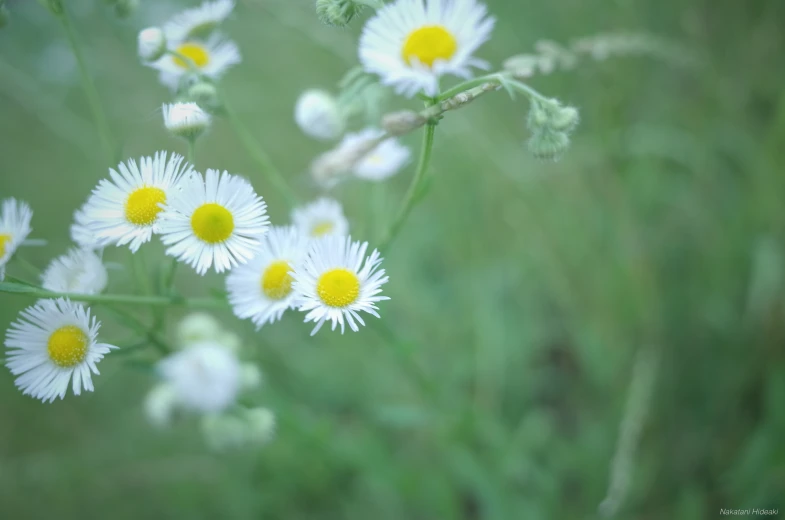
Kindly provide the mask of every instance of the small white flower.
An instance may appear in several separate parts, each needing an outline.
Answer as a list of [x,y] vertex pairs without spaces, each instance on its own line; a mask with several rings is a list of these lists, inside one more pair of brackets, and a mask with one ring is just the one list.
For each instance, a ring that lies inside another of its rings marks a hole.
[[83,249],[88,249],[97,251],[102,249],[110,242],[104,238],[104,240],[98,239],[89,226],[90,219],[86,211],[87,203],[74,212],[73,218],[74,220],[70,227],[70,235],[73,242]]
[[346,236],[349,231],[349,225],[348,221],[344,215],[342,207],[340,203],[333,199],[323,197],[303,207],[295,208],[292,212],[292,221],[295,226],[303,236],[314,238],[331,235],[342,236]]
[[398,0],[383,7],[364,27],[359,46],[360,60],[366,71],[380,75],[383,84],[394,87],[397,93],[410,97],[420,92],[432,97],[438,93],[440,76],[449,74],[465,78],[471,77],[471,67],[486,68],[486,63],[473,57],[474,52],[489,39],[494,25],[494,19],[488,16],[486,7],[473,0]]
[[295,121],[301,130],[310,137],[321,140],[333,140],[338,138],[344,131],[346,124],[346,119],[339,106],[336,99],[328,92],[317,89],[306,90],[298,99],[295,108]]
[[229,300],[237,317],[241,319],[251,319],[258,329],[265,325],[279,320],[285,311],[297,306],[297,296],[292,287],[292,271],[304,258],[308,251],[309,237],[301,235],[295,227],[286,228],[274,227],[264,237],[260,248],[255,258],[246,264],[235,269],[227,276],[226,283]]
[[140,31],[138,35],[138,55],[143,62],[151,62],[156,61],[164,55],[167,49],[167,41],[163,30],[157,27],[150,27]]
[[236,3],[232,0],[218,0],[204,2],[198,7],[185,10],[172,17],[164,26],[164,31],[169,39],[173,41],[180,41],[190,39],[203,39],[210,35],[214,29],[230,15]]
[[164,359],[158,365],[159,371],[165,382],[170,384],[176,395],[177,403],[184,408],[194,411],[204,413],[220,412],[233,404],[241,387],[241,369],[239,361],[233,353],[220,345],[212,342],[204,342],[195,344]]
[[204,132],[211,125],[211,116],[195,103],[191,102],[166,104],[165,103],[162,107],[165,128],[176,136],[189,140],[194,140]]
[[161,232],[163,243],[168,246],[166,253],[192,266],[202,276],[211,266],[219,273],[246,263],[254,257],[269,224],[264,200],[255,193],[250,183],[241,177],[208,169],[204,178],[198,174],[192,174],[181,183],[183,189],[172,196],[166,203],[162,217]]
[[148,65],[158,70],[161,83],[176,91],[184,81],[199,80],[198,75],[191,70],[192,66],[202,75],[217,80],[232,66],[242,62],[239,50],[235,43],[217,34],[213,34],[207,41],[188,40],[175,44],[169,49],[177,54],[176,56],[168,54]]
[[[410,150],[404,146],[395,138],[387,138],[360,159],[352,169],[353,174],[362,179],[373,181],[382,181],[396,174],[410,160],[411,154]],[[354,148],[370,141],[380,138],[385,133],[377,129],[367,129],[361,132],[346,135],[340,147]]]
[[359,325],[366,325],[358,312],[366,312],[378,318],[377,302],[390,299],[381,295],[381,286],[389,280],[384,269],[378,269],[382,261],[379,252],[375,249],[369,257],[365,256],[369,243],[352,242],[351,237],[330,236],[314,241],[306,261],[294,271],[295,289],[301,296],[302,302],[299,311],[307,312],[305,322],[317,322],[311,334],[315,334],[327,320],[332,322],[332,331],[339,323],[343,334],[345,320],[353,331],[359,331]]
[[26,203],[17,200],[13,198],[2,200],[0,211],[0,281],[4,280],[5,267],[8,262],[17,249],[27,237],[31,231],[30,223],[32,218],[32,211]]
[[120,246],[128,244],[132,252],[136,252],[142,245],[150,240],[153,233],[158,233],[161,223],[162,206],[177,190],[181,177],[192,172],[192,166],[184,162],[182,156],[173,153],[168,159],[166,152],[159,152],[153,157],[144,157],[137,163],[133,159],[120,164],[118,170],[110,169],[111,180],[102,179],[84,207],[85,219],[89,229],[99,241]]
[[64,299],[53,300],[42,300],[22,312],[19,319],[11,325],[6,334],[5,345],[8,350],[6,365],[17,378],[15,382],[25,395],[51,402],[57,397],[63,399],[72,377],[72,392],[79,396],[82,390],[93,391],[92,373],[99,374],[96,365],[115,346],[96,342],[100,324],[90,313],[89,309]]
[[42,274],[41,279],[43,288],[51,291],[58,292],[82,294],[99,294],[105,289],[108,281],[107,271],[101,260],[93,251],[76,248],[53,260]]

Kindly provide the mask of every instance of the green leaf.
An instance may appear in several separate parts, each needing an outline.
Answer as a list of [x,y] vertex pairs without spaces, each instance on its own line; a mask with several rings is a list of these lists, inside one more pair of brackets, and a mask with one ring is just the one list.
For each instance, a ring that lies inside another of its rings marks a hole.
[[0,292],[25,294],[26,293],[35,293],[39,291],[39,289],[35,287],[13,282],[0,282]]

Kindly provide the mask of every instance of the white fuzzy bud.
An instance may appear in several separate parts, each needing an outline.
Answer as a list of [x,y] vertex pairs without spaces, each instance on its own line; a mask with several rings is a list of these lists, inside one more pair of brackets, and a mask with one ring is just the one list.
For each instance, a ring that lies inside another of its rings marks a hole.
[[196,103],[190,102],[186,103],[175,103],[167,105],[165,103],[162,108],[163,112],[165,126],[172,134],[190,141],[199,137],[211,125],[211,116],[199,107]]
[[558,160],[567,149],[570,143],[569,136],[564,132],[545,129],[538,132],[533,133],[528,143],[528,147],[530,151],[535,157],[545,160]]
[[217,340],[223,332],[219,323],[214,317],[209,314],[202,312],[196,312],[188,315],[180,321],[177,330],[177,339],[178,343],[181,347],[185,347],[191,344],[206,341]]
[[316,12],[319,19],[327,25],[338,27],[345,27],[354,18],[359,14],[364,6],[351,0],[316,0]]
[[317,89],[312,89],[304,92],[297,101],[295,109],[295,121],[302,131],[313,138],[321,140],[333,140],[339,138],[345,130],[346,120],[335,98],[328,92]]
[[138,35],[138,55],[143,62],[153,62],[158,60],[166,53],[167,47],[167,42],[163,30],[157,27],[150,27],[140,31]]
[[188,99],[209,110],[214,110],[220,106],[217,90],[213,84],[205,82],[199,82],[189,87],[186,94]]

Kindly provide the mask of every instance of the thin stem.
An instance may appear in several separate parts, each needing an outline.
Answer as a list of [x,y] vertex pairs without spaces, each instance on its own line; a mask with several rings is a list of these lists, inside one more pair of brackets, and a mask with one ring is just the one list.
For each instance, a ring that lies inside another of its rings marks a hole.
[[17,254],[12,257],[13,262],[26,272],[26,274],[34,278],[34,279],[38,279],[41,273],[39,269],[33,264]]
[[141,321],[132,314],[122,309],[117,308],[111,305],[107,305],[106,309],[115,314],[120,322],[129,328],[136,330],[144,335],[149,343],[153,344],[164,356],[168,355],[172,349],[162,340],[157,336],[156,331],[151,330]]
[[379,249],[383,250],[387,248],[396,237],[411,211],[418,201],[420,192],[425,179],[431,155],[436,125],[435,121],[429,121],[424,132],[423,142],[417,169],[410,185],[399,212],[381,243]]
[[131,253],[132,257],[132,269],[136,282],[141,289],[141,293],[149,295],[153,293],[152,285],[149,279],[147,267],[142,250]]
[[253,136],[243,124],[235,111],[222,95],[222,105],[223,105],[228,121],[239,138],[242,144],[251,157],[262,171],[276,188],[284,197],[290,205],[295,206],[298,202],[297,196],[288,185],[282,174],[274,165],[268,154],[259,146],[256,140]]
[[188,139],[188,144],[187,159],[190,164],[194,166],[196,165],[196,148],[195,143],[196,139],[192,138],[193,139]]
[[160,294],[166,296],[173,296],[173,287],[175,278],[175,274],[179,263],[177,259],[173,259],[161,278]]
[[83,54],[67,11],[63,5],[62,11],[55,16],[60,20],[77,63],[84,92],[87,99],[100,140],[107,164],[115,164],[115,154],[114,141],[110,127],[101,103],[100,98],[90,73],[86,65],[86,61]]

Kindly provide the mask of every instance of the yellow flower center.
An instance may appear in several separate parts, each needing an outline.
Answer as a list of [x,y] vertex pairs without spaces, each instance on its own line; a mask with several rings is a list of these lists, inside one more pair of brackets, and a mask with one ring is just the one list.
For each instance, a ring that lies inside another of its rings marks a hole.
[[331,307],[340,308],[345,307],[353,303],[358,298],[360,290],[360,282],[355,273],[343,268],[339,268],[325,272],[319,279],[317,285],[317,293],[321,300],[327,305]]
[[315,224],[312,228],[311,231],[311,237],[319,237],[328,234],[333,231],[334,227],[334,223],[329,221],[326,221]]
[[224,207],[215,203],[206,203],[195,210],[191,218],[191,225],[194,233],[198,238],[207,243],[212,244],[223,242],[229,238],[234,230],[234,219],[232,214]]
[[264,294],[269,298],[273,300],[280,300],[286,298],[291,292],[293,279],[290,274],[291,268],[290,264],[285,261],[275,261],[269,265],[263,274],[261,284]]
[[422,64],[431,67],[437,59],[448,60],[454,56],[458,46],[455,38],[444,26],[434,25],[432,26],[424,26],[417,29],[410,33],[405,42],[402,51],[402,55],[407,64],[411,64],[412,59],[415,58]]
[[50,335],[47,345],[48,354],[52,362],[59,367],[64,368],[71,368],[81,363],[86,358],[88,338],[85,333],[78,327],[72,325],[68,325],[57,329]]
[[11,241],[12,237],[10,234],[0,234],[0,258],[2,258],[6,253],[6,244],[7,244]]
[[[176,53],[190,60],[196,67],[201,69],[207,65],[210,60],[209,54],[206,48],[201,44],[192,42],[186,42],[177,47]],[[178,55],[173,58],[174,63],[178,66],[185,69],[189,68],[189,63]]]
[[159,188],[153,187],[143,187],[133,191],[126,201],[125,208],[126,219],[133,224],[141,226],[145,226],[153,224],[161,210],[160,204],[166,202],[166,195],[164,191]]

